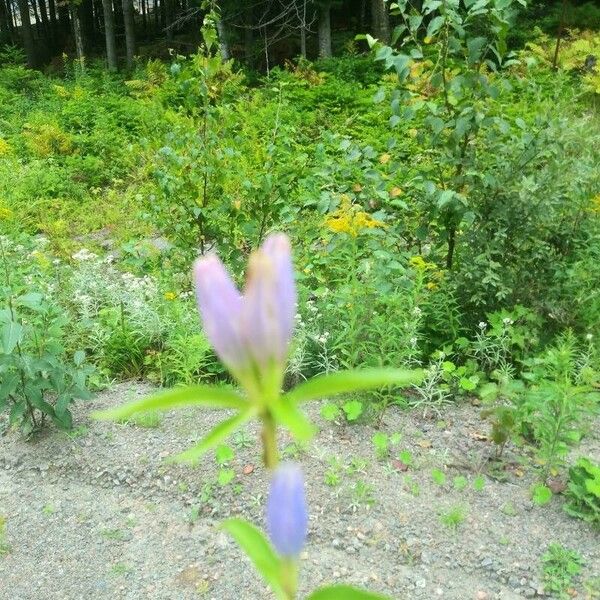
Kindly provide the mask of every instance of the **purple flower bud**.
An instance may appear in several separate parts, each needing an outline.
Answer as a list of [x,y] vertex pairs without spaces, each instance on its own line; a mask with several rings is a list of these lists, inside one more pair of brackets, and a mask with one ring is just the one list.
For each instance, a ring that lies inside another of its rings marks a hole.
[[294,323],[296,296],[291,258],[291,249],[287,237],[281,234],[276,234],[267,238],[260,251],[254,254],[250,259],[244,299],[245,299],[243,328],[247,338],[249,348],[255,362],[264,368],[272,361],[283,364],[287,356],[288,347],[292,336]]
[[294,557],[298,556],[306,541],[308,524],[308,514],[304,490],[304,483],[302,471],[298,465],[291,463],[284,463],[277,468],[272,478],[267,507],[267,529],[272,543],[279,554],[284,557]]
[[235,373],[242,368],[245,355],[243,335],[240,329],[240,318],[242,310],[243,299],[219,258],[215,256],[210,256],[195,262],[194,274],[197,300],[206,335],[217,353],[226,366]]
[[294,325],[296,294],[289,239],[284,234],[273,234],[266,239],[262,247],[251,256],[244,295],[240,295],[222,263],[215,255],[197,260],[194,270],[198,304],[207,337],[224,363],[239,380],[248,382],[250,372],[254,378],[264,376],[267,371],[274,368],[282,373]]

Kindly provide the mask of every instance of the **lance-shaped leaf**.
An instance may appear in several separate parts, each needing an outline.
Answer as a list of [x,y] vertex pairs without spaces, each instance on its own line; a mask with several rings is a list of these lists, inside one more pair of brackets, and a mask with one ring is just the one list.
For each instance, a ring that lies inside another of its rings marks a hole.
[[270,409],[278,423],[289,430],[296,438],[302,441],[309,441],[315,433],[316,429],[307,418],[296,406],[294,402],[290,401],[287,397],[283,396],[272,403]]
[[376,368],[370,369],[335,372],[335,373],[320,375],[298,385],[284,396],[289,402],[295,403],[328,397],[339,394],[380,388],[389,386],[404,387],[419,383],[423,377],[423,370],[405,370],[390,368]]
[[318,589],[309,596],[307,600],[392,600],[388,597],[375,593],[345,585],[336,585]]
[[170,459],[169,462],[187,462],[194,463],[204,454],[210,449],[216,446],[228,437],[237,429],[256,414],[255,409],[247,408],[247,409],[222,422],[213,429],[196,445]]
[[248,557],[279,599],[286,600],[287,596],[284,591],[282,583],[282,562],[262,532],[253,525],[244,520],[233,518],[225,521],[221,525],[235,540]]
[[113,420],[122,421],[137,413],[149,411],[164,411],[183,406],[201,406],[214,409],[235,409],[242,410],[248,407],[247,401],[235,391],[228,388],[204,385],[176,388],[111,409],[96,412],[92,414],[93,418],[101,420]]

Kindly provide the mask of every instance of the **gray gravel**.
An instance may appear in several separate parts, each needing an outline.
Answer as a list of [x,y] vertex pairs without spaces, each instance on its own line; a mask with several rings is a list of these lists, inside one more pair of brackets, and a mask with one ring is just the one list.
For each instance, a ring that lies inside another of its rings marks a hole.
[[[15,432],[5,432],[0,449],[0,514],[6,518],[6,539],[12,551],[0,559],[0,599],[23,600],[128,599],[181,600],[204,598],[217,600],[266,599],[272,597],[238,548],[217,526],[222,519],[237,514],[260,524],[268,479],[261,465],[254,427],[247,428],[250,446],[235,445],[235,481],[224,488],[214,484],[218,470],[212,455],[195,467],[164,464],[167,456],[187,448],[217,422],[220,414],[189,410],[166,414],[155,428],[88,421],[89,410],[118,404],[152,391],[146,384],[120,384],[75,409],[76,431],[70,436],[54,430],[26,443]],[[376,429],[370,425],[341,426],[322,421],[317,404],[309,409],[322,431],[308,451],[281,439],[286,454],[302,462],[307,475],[311,520],[309,542],[302,556],[303,594],[321,584],[341,581],[367,586],[397,598],[510,599],[544,596],[540,558],[552,541],[579,552],[586,565],[577,583],[580,598],[586,598],[585,583],[600,574],[599,536],[586,524],[570,518],[561,510],[562,499],[555,496],[547,507],[533,506],[529,490],[535,479],[526,454],[509,449],[503,482],[486,476],[484,490],[475,491],[471,482],[486,466],[491,446],[478,435],[487,431],[475,408],[467,404],[450,409],[441,424],[417,414],[389,408],[381,430],[402,435],[389,460],[378,460],[370,440]],[[600,442],[597,428],[573,454],[600,457]],[[465,518],[455,529],[441,523],[440,515],[459,507]],[[414,463],[407,468],[395,459],[401,450],[410,450]],[[430,473],[435,467],[447,473],[444,486],[434,483]],[[462,474],[469,482],[463,490],[454,488],[453,479]],[[329,471],[340,478],[336,485],[326,485],[323,475]]]

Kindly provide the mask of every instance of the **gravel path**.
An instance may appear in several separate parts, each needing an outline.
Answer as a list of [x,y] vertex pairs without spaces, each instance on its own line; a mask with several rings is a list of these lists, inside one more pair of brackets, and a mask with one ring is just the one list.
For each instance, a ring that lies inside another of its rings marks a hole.
[[[232,465],[236,474],[232,483],[222,487],[216,483],[218,469],[211,455],[197,467],[165,465],[164,458],[196,442],[219,419],[219,414],[187,410],[164,415],[155,427],[89,422],[89,410],[115,405],[152,391],[147,385],[132,383],[118,385],[75,410],[77,428],[71,436],[54,430],[27,444],[13,432],[5,433],[0,450],[0,515],[6,518],[6,540],[12,550],[0,558],[0,600],[142,599],[161,600],[213,599],[217,600],[264,599],[272,598],[236,545],[217,526],[226,516],[239,515],[261,524],[268,479],[260,463],[254,428],[248,427],[248,441],[237,437]],[[324,582],[343,581],[371,587],[397,598],[510,599],[544,596],[540,558],[552,541],[579,552],[586,564],[578,581],[579,598],[586,598],[585,584],[600,573],[600,547],[598,535],[589,525],[567,517],[557,496],[544,508],[532,505],[529,490],[534,480],[526,455],[510,455],[503,482],[486,476],[483,490],[472,486],[491,449],[479,434],[486,432],[475,408],[467,404],[449,410],[442,423],[392,408],[387,413],[381,430],[402,435],[389,460],[377,460],[371,440],[375,427],[368,425],[342,427],[322,421],[316,404],[309,411],[322,430],[308,452],[282,439],[286,455],[302,462],[307,474],[311,521],[309,543],[302,557],[303,593]],[[599,427],[574,454],[600,457]],[[435,483],[430,472],[435,468],[446,472],[446,484]],[[394,459],[403,449],[412,453],[411,466]],[[456,528],[442,523],[442,517],[455,511]]]

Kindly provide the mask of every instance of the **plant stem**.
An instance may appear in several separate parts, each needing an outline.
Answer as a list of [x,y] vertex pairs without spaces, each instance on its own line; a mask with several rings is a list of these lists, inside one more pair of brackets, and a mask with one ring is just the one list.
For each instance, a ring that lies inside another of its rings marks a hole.
[[287,558],[282,561],[282,579],[284,592],[289,600],[294,600],[296,597],[298,573],[298,566],[295,560]]
[[269,411],[265,411],[262,416],[263,427],[261,435],[263,444],[263,460],[266,467],[270,470],[275,469],[279,461],[279,456],[276,435],[276,423]]

